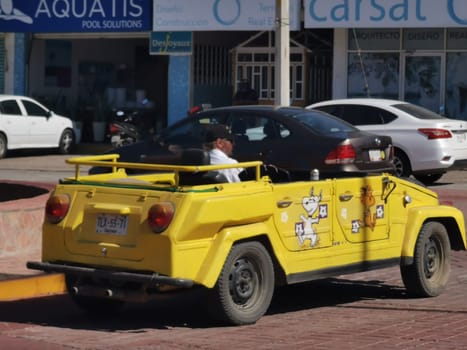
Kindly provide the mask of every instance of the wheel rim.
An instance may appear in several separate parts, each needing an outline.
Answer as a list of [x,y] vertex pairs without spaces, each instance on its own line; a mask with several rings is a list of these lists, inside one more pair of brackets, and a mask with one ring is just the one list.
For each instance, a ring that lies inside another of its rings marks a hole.
[[393,164],[395,169],[395,174],[399,177],[401,177],[404,173],[404,167],[403,163],[400,158],[396,156],[393,160]]
[[442,258],[442,252],[439,241],[432,238],[426,243],[425,247],[424,266],[424,271],[426,278],[431,278],[436,275],[439,270],[440,266],[440,262]]
[[70,133],[65,133],[62,138],[62,146],[63,150],[68,151],[71,147],[73,140],[73,139]]
[[229,278],[230,280],[230,293],[234,302],[238,305],[242,305],[244,306],[252,302],[258,289],[258,284],[260,283],[258,274],[253,263],[247,259],[243,258],[236,261],[232,268]]

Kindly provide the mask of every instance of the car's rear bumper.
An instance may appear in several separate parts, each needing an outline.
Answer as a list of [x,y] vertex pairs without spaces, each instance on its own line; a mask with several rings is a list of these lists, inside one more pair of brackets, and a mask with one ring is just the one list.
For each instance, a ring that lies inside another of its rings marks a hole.
[[117,271],[93,268],[89,267],[77,266],[45,262],[27,262],[27,266],[29,269],[40,270],[47,272],[51,272],[69,274],[84,276],[95,277],[101,279],[112,281],[128,282],[132,282],[156,287],[162,285],[183,288],[190,288],[194,286],[193,280],[177,278],[173,278],[155,273],[140,273],[125,271]]

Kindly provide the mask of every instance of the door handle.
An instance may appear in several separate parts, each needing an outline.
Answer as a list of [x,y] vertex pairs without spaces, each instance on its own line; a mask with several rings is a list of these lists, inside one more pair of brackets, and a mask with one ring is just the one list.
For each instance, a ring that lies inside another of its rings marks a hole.
[[340,194],[339,197],[340,201],[348,201],[352,199],[353,197],[353,195],[348,193],[344,193],[346,194]]
[[280,208],[286,208],[291,205],[293,201],[289,200],[281,200],[277,202],[277,207]]

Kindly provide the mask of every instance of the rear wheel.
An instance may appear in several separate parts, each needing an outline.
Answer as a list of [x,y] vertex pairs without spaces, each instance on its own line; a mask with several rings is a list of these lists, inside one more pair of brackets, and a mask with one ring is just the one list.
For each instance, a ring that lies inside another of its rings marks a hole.
[[425,184],[428,185],[433,183],[440,179],[444,174],[442,173],[435,173],[437,174],[432,174],[414,175],[415,178]]
[[425,297],[433,297],[439,295],[445,288],[449,279],[450,269],[450,244],[448,235],[445,226],[438,222],[428,222],[423,225],[416,242],[413,263],[410,265],[401,266],[401,273],[404,284],[408,292],[416,296]]
[[71,151],[74,144],[74,135],[72,131],[68,129],[64,131],[63,132],[60,138],[59,143],[58,150],[60,154],[69,154]]
[[2,134],[0,134],[0,159],[6,157],[7,151],[7,144],[6,137]]
[[409,177],[411,174],[411,167],[410,162],[408,158],[405,153],[399,150],[396,150],[393,162],[396,176],[401,177]]
[[232,325],[242,325],[255,323],[258,319],[262,317],[269,307],[274,291],[274,270],[272,261],[270,255],[263,245],[257,242],[246,242],[234,246],[230,251],[213,292],[210,310],[217,319]]

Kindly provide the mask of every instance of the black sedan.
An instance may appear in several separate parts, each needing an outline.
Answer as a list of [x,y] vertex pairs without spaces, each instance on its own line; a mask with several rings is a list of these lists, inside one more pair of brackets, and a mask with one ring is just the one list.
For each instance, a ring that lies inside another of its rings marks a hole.
[[[323,112],[296,107],[256,106],[239,106],[216,108],[200,112],[177,122],[164,130],[152,140],[148,140],[114,149],[107,153],[120,153],[120,160],[125,162],[176,163],[182,150],[188,148],[202,148],[207,128],[213,124],[223,124],[230,128],[235,137],[235,144],[233,157],[240,161],[260,160],[267,164],[288,170],[293,180],[309,179],[311,169],[318,169],[322,177],[357,175],[375,172],[393,172],[393,151],[390,137],[372,134],[362,131],[343,121]],[[90,173],[95,173],[102,169],[93,168]]]

